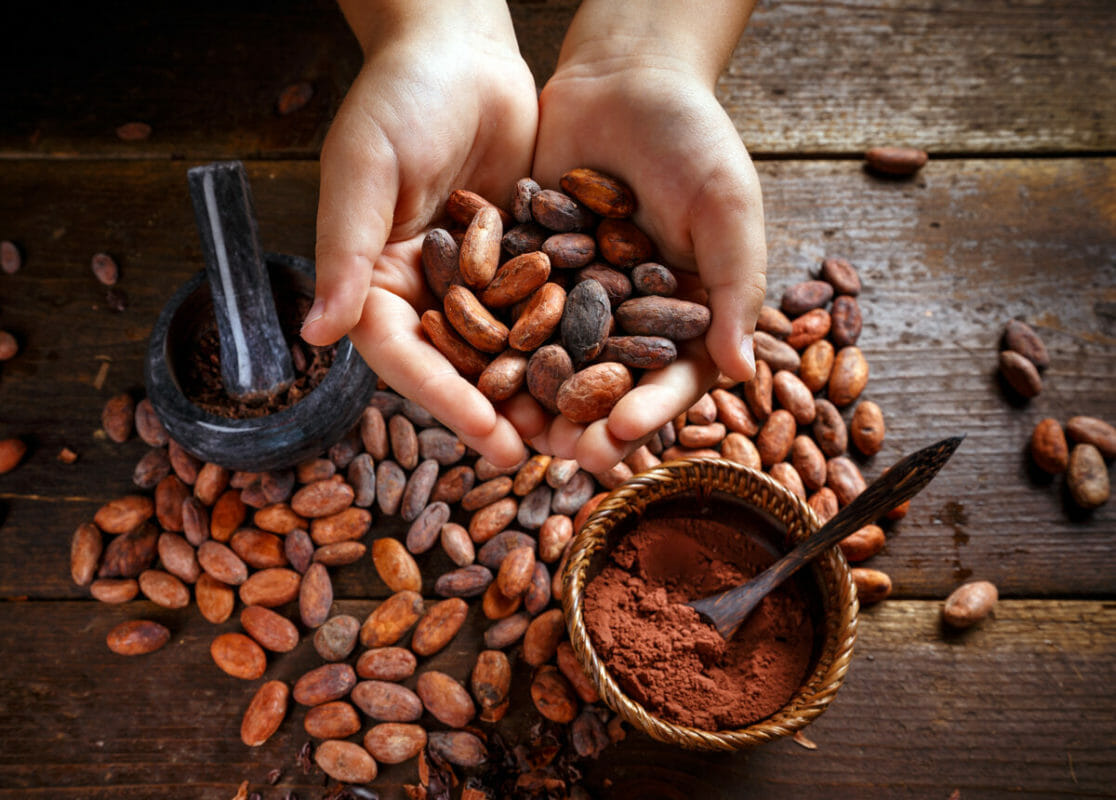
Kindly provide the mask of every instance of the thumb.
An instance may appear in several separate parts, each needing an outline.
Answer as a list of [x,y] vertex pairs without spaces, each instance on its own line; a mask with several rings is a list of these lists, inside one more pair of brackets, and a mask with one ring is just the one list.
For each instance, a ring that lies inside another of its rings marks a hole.
[[374,268],[390,233],[399,186],[394,151],[379,129],[369,130],[367,119],[359,131],[354,123],[356,115],[341,110],[322,147],[320,189],[317,222],[315,299],[303,322],[302,337],[311,344],[327,345],[347,334],[359,321],[372,278]]

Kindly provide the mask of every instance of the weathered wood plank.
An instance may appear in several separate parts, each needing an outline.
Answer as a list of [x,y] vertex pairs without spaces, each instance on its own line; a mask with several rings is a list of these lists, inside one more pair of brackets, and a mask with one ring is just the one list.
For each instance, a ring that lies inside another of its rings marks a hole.
[[[1116,611],[1110,603],[1079,601],[1002,601],[993,619],[961,635],[941,632],[938,602],[890,601],[863,615],[853,666],[831,709],[805,731],[816,751],[785,740],[737,756],[683,752],[634,733],[586,766],[587,782],[597,798],[694,797],[729,800],[746,784],[750,795],[774,798],[945,797],[958,788],[964,798],[1109,796],[1116,774],[1110,751],[1116,732],[1116,694],[1108,678],[1116,667]],[[87,601],[0,604],[0,638],[30,645],[9,647],[0,665],[0,797],[105,798],[158,796],[228,800],[243,779],[272,798],[293,787],[304,798],[320,796],[320,776],[306,776],[295,766],[295,754],[307,737],[302,731],[303,709],[294,707],[273,740],[251,751],[238,741],[239,718],[257,686],[225,676],[209,660],[208,643],[217,630],[235,629],[235,622],[213,628],[192,610],[170,614],[140,602],[112,610]],[[104,634],[121,619],[150,615],[165,620],[175,632],[171,644],[153,655],[131,659],[114,656],[103,646]],[[422,664],[463,678],[470,666],[478,629],[473,623],[447,650]],[[267,677],[290,681],[319,662],[306,641],[295,652],[272,658]],[[402,797],[401,784],[415,780],[414,763],[386,768],[376,786],[384,799]],[[362,615],[373,607],[369,602],[343,602],[335,610]],[[277,790],[266,787],[269,770],[283,771]],[[533,710],[513,724],[529,724]],[[520,662],[517,680],[529,674]]]
[[[1002,0],[976,8],[959,0],[929,4],[906,0],[803,0],[760,4],[718,87],[718,94],[751,150],[761,155],[857,153],[879,143],[909,143],[940,153],[1111,152],[1116,144],[1116,62],[1110,48],[1113,13],[1106,0],[1052,0],[1023,4]],[[327,127],[361,64],[360,53],[334,2],[316,0],[312,3],[228,4],[205,2],[153,14],[145,3],[116,4],[112,15],[75,7],[60,15],[33,3],[8,4],[4,28],[15,32],[0,55],[1,155],[206,158],[223,157],[317,157]],[[576,2],[511,3],[521,50],[541,85],[551,73]],[[274,109],[281,88],[299,80],[312,81],[316,95],[303,110],[281,118]],[[150,123],[153,136],[142,142],[120,142],[114,129],[129,120]]]
[[[762,162],[771,262],[769,297],[776,303],[787,286],[810,275],[825,255],[849,256],[862,272],[865,329],[860,341],[873,370],[865,395],[882,405],[889,430],[883,451],[862,465],[869,478],[910,450],[961,431],[969,437],[951,463],[914,503],[910,516],[894,526],[887,550],[872,563],[891,573],[900,596],[941,597],[969,573],[996,581],[1006,595],[1110,596],[1116,583],[1116,553],[1110,544],[1116,503],[1079,518],[1068,511],[1059,480],[1043,481],[1028,468],[1025,445],[1037,419],[1083,413],[1116,419],[1111,390],[1116,374],[1116,234],[1112,204],[1116,160],[932,161],[916,182],[880,181],[865,174],[855,162]],[[115,446],[97,435],[101,405],[115,391],[141,391],[145,338],[161,305],[201,261],[185,190],[186,164],[8,162],[0,165],[0,220],[27,251],[27,265],[15,276],[0,276],[0,326],[15,331],[25,349],[0,367],[0,436],[26,435],[33,447],[24,465],[0,478],[0,594],[78,598],[65,569],[69,533],[104,501],[130,490],[132,468],[146,448],[139,440]],[[302,255],[312,254],[317,165],[310,162],[249,164],[265,248]],[[1016,315],[1038,325],[1053,354],[1045,392],[1026,405],[1012,401],[995,379],[996,348],[1003,322]],[[107,310],[88,266],[89,255],[102,248],[118,256],[131,307],[120,315]],[[339,578],[342,596],[362,596],[372,580],[368,566]],[[77,464],[63,467],[54,458],[64,444],[81,454]],[[103,388],[92,386],[104,356],[112,360]]]

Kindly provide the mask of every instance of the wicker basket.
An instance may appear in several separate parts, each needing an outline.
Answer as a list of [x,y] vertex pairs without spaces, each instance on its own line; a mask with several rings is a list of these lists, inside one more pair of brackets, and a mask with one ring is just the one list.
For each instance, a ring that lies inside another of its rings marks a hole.
[[649,504],[693,492],[722,495],[765,512],[785,527],[788,542],[796,542],[819,526],[814,511],[771,477],[722,458],[701,458],[666,462],[638,475],[617,487],[603,500],[575,538],[564,577],[563,606],[573,649],[604,702],[627,722],[657,740],[696,750],[739,750],[795,733],[820,715],[833,700],[849,668],[856,631],[858,603],[846,560],[835,547],[811,565],[821,598],[824,631],[816,649],[814,667],[803,684],[780,711],[745,728],[714,732],[665,722],[628,697],[607,670],[592,646],[583,617],[583,592],[628,521],[644,513]]

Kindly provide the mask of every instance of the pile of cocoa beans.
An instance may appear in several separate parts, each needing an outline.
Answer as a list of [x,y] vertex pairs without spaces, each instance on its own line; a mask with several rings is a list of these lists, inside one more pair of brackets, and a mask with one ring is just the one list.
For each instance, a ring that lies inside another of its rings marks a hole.
[[637,205],[631,190],[615,178],[581,167],[561,176],[561,190],[542,188],[529,177],[518,181],[511,215],[467,189],[453,191],[446,205],[447,215],[460,226],[452,231],[439,227],[426,235],[421,255],[428,286],[443,306],[424,312],[421,325],[432,343],[493,402],[505,400],[525,388],[546,410],[581,424],[603,418],[645,371],[662,368],[677,358],[677,343],[703,335],[710,324],[710,312],[700,293],[694,298],[677,297],[678,279],[669,267],[652,260],[657,252],[649,237],[630,219]]

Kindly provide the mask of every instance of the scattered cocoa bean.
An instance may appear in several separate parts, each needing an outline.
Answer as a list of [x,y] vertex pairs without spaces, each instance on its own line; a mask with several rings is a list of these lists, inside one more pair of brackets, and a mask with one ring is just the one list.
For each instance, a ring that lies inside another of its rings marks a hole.
[[163,647],[170,640],[170,632],[165,626],[150,620],[127,620],[113,627],[106,636],[106,641],[110,650],[119,655],[131,656],[148,654]]
[[942,610],[943,621],[955,628],[968,628],[984,619],[993,611],[998,599],[998,588],[990,581],[973,581],[960,585],[947,597]]

